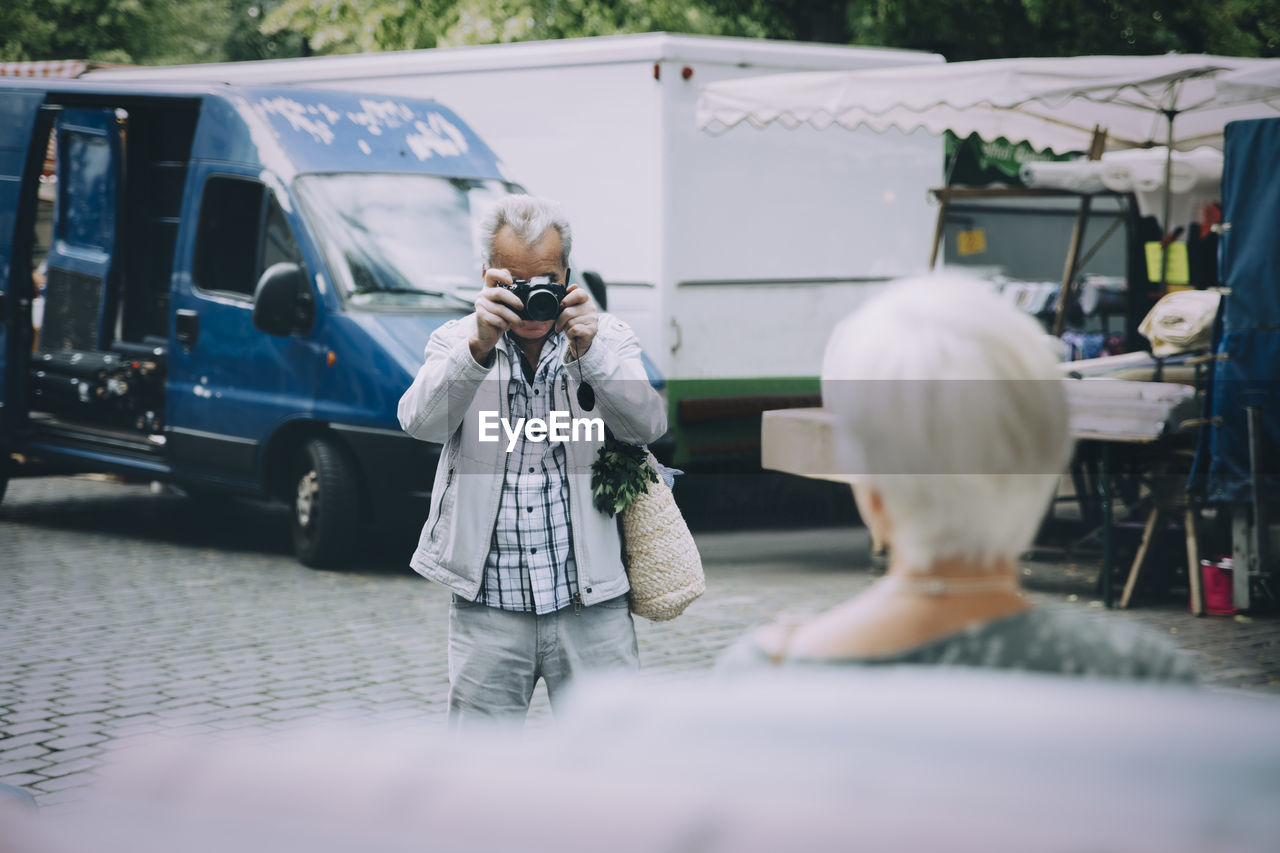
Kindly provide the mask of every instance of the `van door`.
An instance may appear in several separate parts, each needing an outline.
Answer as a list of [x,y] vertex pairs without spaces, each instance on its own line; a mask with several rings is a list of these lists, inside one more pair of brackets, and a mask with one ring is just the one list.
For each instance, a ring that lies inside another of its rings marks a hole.
[[[36,192],[50,130],[51,114],[41,109],[44,92],[8,93],[0,100],[0,454],[7,438],[25,420],[24,376],[28,366],[30,325],[28,318],[33,295],[31,246],[36,212]],[[0,481],[3,477],[4,456],[0,455]]]
[[283,422],[312,415],[322,352],[314,334],[277,338],[256,329],[251,322],[255,288],[262,271],[275,263],[290,261],[305,266],[290,218],[275,191],[250,174],[236,174],[224,166],[205,166],[194,178],[201,191],[189,201],[184,219],[196,225],[185,234],[181,256],[188,262],[173,295],[174,310],[167,403],[169,453],[176,473],[199,480],[244,486],[258,483],[264,442]]
[[117,229],[122,167],[120,135],[115,109],[64,109],[56,120],[57,184],[52,241],[47,259],[44,320],[41,335],[41,349],[49,350],[95,351],[108,341],[108,312],[105,308],[112,298],[112,289],[116,287]]

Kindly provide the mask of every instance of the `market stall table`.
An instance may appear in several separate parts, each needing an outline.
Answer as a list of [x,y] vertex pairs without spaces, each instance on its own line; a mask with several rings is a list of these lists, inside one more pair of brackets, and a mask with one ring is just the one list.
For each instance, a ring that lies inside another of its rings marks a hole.
[[[1181,426],[1186,420],[1194,418],[1197,406],[1194,388],[1183,384],[1116,380],[1064,379],[1070,407],[1072,435],[1082,443],[1082,452],[1097,458],[1099,473],[1084,500],[1095,500],[1099,508],[1102,543],[1101,591],[1105,607],[1113,607],[1113,453],[1124,453],[1128,460],[1156,474],[1156,485],[1152,492],[1153,505],[1144,528],[1143,542],[1131,567],[1120,604],[1127,607],[1161,516],[1176,507],[1184,509],[1193,613],[1201,608],[1194,512],[1186,503],[1183,489],[1170,487],[1172,472],[1189,445]],[[832,437],[834,415],[823,408],[765,411],[762,420],[762,467],[806,477],[849,483],[851,478],[841,472],[836,462]]]
[[1077,485],[1092,482],[1091,494],[1079,496],[1096,503],[1100,511],[1099,528],[1102,539],[1101,593],[1105,607],[1113,607],[1114,454],[1123,454],[1130,466],[1149,475],[1151,506],[1144,525],[1142,537],[1118,604],[1127,608],[1161,520],[1169,512],[1182,511],[1184,521],[1192,612],[1198,614],[1204,609],[1199,580],[1199,562],[1194,510],[1187,502],[1183,461],[1194,445],[1183,425],[1195,418],[1198,408],[1194,387],[1178,383],[1083,378],[1065,380],[1071,417],[1071,434],[1081,444],[1074,465],[1085,466],[1090,456],[1097,460],[1098,476],[1093,478],[1079,476],[1079,470],[1073,471]]

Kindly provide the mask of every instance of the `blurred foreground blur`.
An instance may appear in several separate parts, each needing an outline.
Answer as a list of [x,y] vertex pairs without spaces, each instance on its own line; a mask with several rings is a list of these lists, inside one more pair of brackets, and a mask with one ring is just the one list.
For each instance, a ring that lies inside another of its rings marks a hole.
[[353,726],[299,729],[270,743],[249,739],[192,741],[149,738],[124,752],[74,815],[41,818],[13,811],[3,813],[0,849],[8,853],[283,851],[661,851],[850,850],[1271,850],[1280,834],[1280,743],[1274,736],[1275,706],[1258,698],[976,671],[899,670],[886,672],[833,672],[661,686],[616,678],[583,683],[559,726],[514,740],[495,732],[479,738],[389,737]]
[[[444,633],[449,597],[406,567],[418,530],[410,529],[367,542],[356,565],[343,572],[317,572],[297,564],[282,518],[286,508],[247,501],[200,501],[139,485],[79,477],[13,481],[0,515],[0,781],[30,791],[49,820],[79,812],[100,774],[110,772],[134,739],[173,735],[231,740],[282,738],[300,724],[333,723],[368,745],[442,729],[447,682]],[[674,623],[637,623],[644,684],[702,683],[720,652],[745,633],[782,615],[810,617],[864,590],[873,581],[867,532],[848,521],[824,528],[752,507],[746,478],[725,478],[742,486],[694,527],[708,575],[708,592]],[[1192,654],[1203,680],[1213,689],[1245,687],[1274,702],[1280,686],[1280,620],[1270,616],[1193,618],[1186,612],[1186,593],[1150,591],[1132,612],[1103,611],[1097,598],[1097,560],[1081,557],[1025,562],[1023,584],[1038,605],[1094,611],[1100,620],[1142,623],[1159,629]],[[1190,742],[1237,741],[1227,724],[1211,717],[1166,745],[1172,761]],[[551,724],[545,694],[540,688],[526,730],[531,735]],[[1068,734],[1087,714],[1051,718]],[[691,479],[678,487],[692,498],[702,486]],[[1171,566],[1176,553],[1156,558],[1155,568]]]

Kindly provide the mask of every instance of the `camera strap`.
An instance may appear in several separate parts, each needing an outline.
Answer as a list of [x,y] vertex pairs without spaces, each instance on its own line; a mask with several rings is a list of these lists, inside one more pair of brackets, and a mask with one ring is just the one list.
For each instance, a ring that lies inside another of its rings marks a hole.
[[578,364],[579,380],[579,385],[577,391],[577,401],[582,411],[590,411],[594,409],[595,403],[595,393],[593,388],[590,383],[586,382],[583,376],[578,354],[576,352],[571,338],[568,342],[570,351],[574,358],[574,362]]

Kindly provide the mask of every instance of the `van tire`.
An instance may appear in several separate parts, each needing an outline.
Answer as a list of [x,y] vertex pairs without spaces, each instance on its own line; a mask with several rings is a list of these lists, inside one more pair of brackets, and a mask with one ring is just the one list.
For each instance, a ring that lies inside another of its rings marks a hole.
[[303,446],[295,470],[291,495],[291,526],[296,555],[303,564],[315,568],[329,568],[342,566],[348,563],[353,552],[359,519],[358,480],[355,465],[335,442],[326,438],[312,438]]

